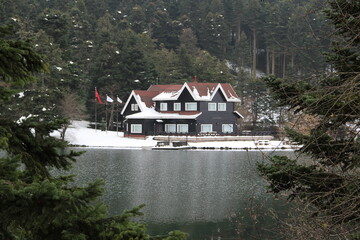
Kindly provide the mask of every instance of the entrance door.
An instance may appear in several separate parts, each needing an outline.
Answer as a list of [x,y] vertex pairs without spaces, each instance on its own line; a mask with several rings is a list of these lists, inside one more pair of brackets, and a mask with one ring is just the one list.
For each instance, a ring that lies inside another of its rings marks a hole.
[[156,133],[163,133],[164,131],[164,124],[162,123],[157,123],[156,126]]

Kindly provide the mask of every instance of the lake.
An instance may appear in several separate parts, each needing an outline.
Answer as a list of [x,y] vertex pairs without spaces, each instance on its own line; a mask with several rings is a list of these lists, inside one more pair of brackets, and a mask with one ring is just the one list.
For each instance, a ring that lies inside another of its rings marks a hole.
[[[86,153],[79,157],[71,172],[77,175],[75,183],[81,185],[96,179],[103,179],[105,183],[105,194],[103,199],[109,207],[109,215],[121,214],[126,209],[130,209],[143,203],[147,205],[143,210],[145,216],[138,220],[146,222],[151,235],[163,234],[176,229],[188,232],[190,240],[208,239],[280,239],[277,235],[276,223],[269,214],[269,209],[275,209],[281,218],[285,217],[289,206],[284,199],[276,200],[272,194],[266,193],[265,182],[256,171],[256,162],[266,161],[271,152],[247,151],[199,151],[195,150],[183,151],[161,151],[121,149],[86,149]],[[293,152],[277,152],[278,155],[293,155]]]

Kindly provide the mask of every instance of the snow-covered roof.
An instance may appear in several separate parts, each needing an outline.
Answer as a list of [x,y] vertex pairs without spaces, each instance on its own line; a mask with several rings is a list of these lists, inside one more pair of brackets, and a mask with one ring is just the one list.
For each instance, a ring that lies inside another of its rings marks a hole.
[[238,112],[239,111],[234,111],[234,113],[240,117],[242,119],[244,119],[243,115]]
[[182,85],[158,85],[152,86],[148,89],[154,91],[159,91],[159,94],[152,99],[154,101],[166,101],[177,100],[183,91],[187,89],[195,101],[211,101],[219,89],[223,94],[228,102],[240,102],[239,98],[230,84],[224,83],[206,83],[192,82],[190,83],[185,83]]
[[139,107],[140,111],[141,112],[130,115],[125,118],[130,119],[194,119],[202,113],[197,112],[193,113],[185,112],[161,113],[154,110],[154,101],[176,101],[186,88],[195,101],[211,101],[217,92],[221,91],[227,102],[240,102],[239,98],[230,84],[222,83],[204,83],[194,82],[190,83],[185,83],[182,85],[151,85],[148,90],[134,90],[129,97],[121,113],[123,115],[131,100],[134,98]]
[[152,98],[158,94],[158,92],[157,91],[141,90],[134,90],[128,98],[122,110],[121,114],[123,114],[126,109],[132,98],[134,98],[138,105],[141,111],[143,112],[154,107],[153,104]]

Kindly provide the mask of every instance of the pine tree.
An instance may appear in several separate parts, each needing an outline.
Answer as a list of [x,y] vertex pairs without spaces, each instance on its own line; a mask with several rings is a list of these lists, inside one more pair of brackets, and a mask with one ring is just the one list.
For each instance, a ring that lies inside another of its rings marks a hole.
[[316,117],[317,125],[311,130],[310,134],[302,134],[288,129],[290,138],[303,145],[299,152],[310,156],[312,160],[302,164],[293,159],[282,156],[273,157],[270,164],[260,164],[258,168],[260,172],[270,183],[269,189],[275,193],[288,191],[291,198],[301,199],[305,205],[310,206],[314,217],[321,220],[329,231],[333,230],[338,237],[341,233],[336,227],[342,226],[343,234],[348,238],[359,239],[360,235],[359,227],[360,211],[360,179],[359,175],[360,161],[359,121],[360,117],[360,66],[360,5],[359,1],[332,0],[328,2],[330,7],[326,12],[328,18],[333,22],[338,38],[332,45],[332,51],[326,55],[329,63],[336,71],[330,72],[325,76],[314,80],[314,84],[304,83],[290,84],[272,77],[266,79],[276,98],[296,112],[302,112]]

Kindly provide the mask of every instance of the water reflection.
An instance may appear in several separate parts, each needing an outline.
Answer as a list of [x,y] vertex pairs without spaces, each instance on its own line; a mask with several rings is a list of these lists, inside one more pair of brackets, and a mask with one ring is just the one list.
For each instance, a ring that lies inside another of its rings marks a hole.
[[[230,235],[239,234],[243,232],[261,232],[256,227],[256,223],[263,225],[265,220],[264,209],[269,207],[282,208],[283,202],[274,201],[271,195],[265,193],[264,181],[258,175],[255,169],[257,161],[266,161],[266,153],[237,151],[175,151],[126,150],[104,149],[88,149],[86,153],[79,158],[73,170],[74,174],[78,175],[76,184],[83,184],[101,178],[106,182],[104,201],[109,207],[110,215],[120,214],[126,209],[145,203],[146,207],[142,210],[145,214],[143,220],[150,224],[152,232],[158,234],[160,229],[164,230],[171,227],[178,226],[185,231],[190,230],[196,227],[197,231],[193,232],[192,239],[198,239],[200,234],[204,240],[199,230],[205,228],[209,237],[231,229]],[[237,219],[240,223],[229,222],[230,218]],[[287,151],[280,154],[292,154]],[[250,224],[252,220],[255,224]]]

